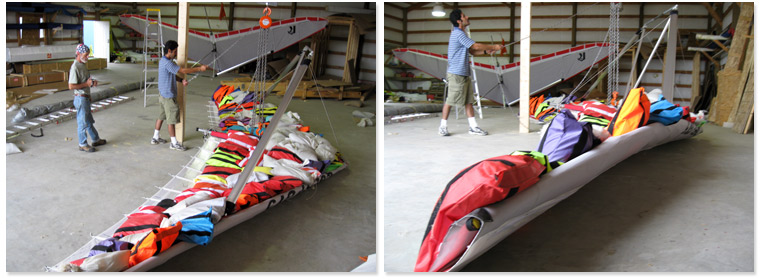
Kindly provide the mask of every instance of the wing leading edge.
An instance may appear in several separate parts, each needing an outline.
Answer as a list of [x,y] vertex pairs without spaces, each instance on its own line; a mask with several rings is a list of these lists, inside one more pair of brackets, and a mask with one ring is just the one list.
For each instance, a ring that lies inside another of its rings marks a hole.
[[[299,17],[280,21],[273,22],[270,28],[263,30],[268,30],[264,44],[259,44],[265,35],[259,26],[210,35],[205,33],[190,29],[188,39],[188,58],[210,66],[216,69],[217,74],[222,74],[257,59],[262,56],[282,50],[326,28],[327,20],[319,17]],[[129,14],[120,16],[122,23],[142,34],[145,30],[146,18],[140,15]],[[164,41],[177,40],[178,30],[177,26],[162,22],[161,24]],[[214,44],[216,44],[216,52],[214,52]]]
[[[531,58],[531,70],[530,91],[533,93],[559,80],[567,80],[589,68],[607,57],[607,51],[611,45],[607,43],[591,43],[537,57]],[[475,69],[478,79],[478,88],[481,96],[502,105],[502,89],[506,97],[507,103],[511,104],[519,101],[519,61],[499,67],[475,62]],[[439,79],[445,78],[447,66],[447,56],[415,49],[402,48],[393,50],[394,55],[400,60],[419,70]],[[498,82],[500,75],[503,83]]]

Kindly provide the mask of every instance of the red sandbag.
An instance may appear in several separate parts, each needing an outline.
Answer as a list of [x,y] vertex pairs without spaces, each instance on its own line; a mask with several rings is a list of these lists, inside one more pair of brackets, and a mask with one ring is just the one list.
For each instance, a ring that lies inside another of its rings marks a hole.
[[[422,243],[415,268],[416,272],[441,271],[448,271],[460,256],[447,256],[450,260],[436,260],[443,240],[451,224],[476,209],[508,198],[522,191],[538,182],[540,174],[544,171],[545,167],[532,157],[524,155],[505,155],[484,160],[464,169],[449,182],[438,201],[432,215]],[[433,267],[433,263],[440,264]]]

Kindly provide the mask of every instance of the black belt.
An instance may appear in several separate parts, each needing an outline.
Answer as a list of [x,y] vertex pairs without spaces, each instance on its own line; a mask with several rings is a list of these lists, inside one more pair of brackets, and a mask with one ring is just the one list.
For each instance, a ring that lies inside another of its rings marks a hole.
[[88,98],[91,96],[88,94],[74,94],[74,96],[86,97]]

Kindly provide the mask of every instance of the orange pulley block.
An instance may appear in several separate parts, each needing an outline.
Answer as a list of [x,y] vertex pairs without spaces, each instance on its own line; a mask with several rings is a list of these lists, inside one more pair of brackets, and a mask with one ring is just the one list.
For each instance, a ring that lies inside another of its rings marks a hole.
[[265,7],[263,11],[264,16],[260,18],[259,22],[261,27],[265,29],[269,28],[271,26],[272,22],[271,18],[268,16],[271,14],[271,10],[269,7]]

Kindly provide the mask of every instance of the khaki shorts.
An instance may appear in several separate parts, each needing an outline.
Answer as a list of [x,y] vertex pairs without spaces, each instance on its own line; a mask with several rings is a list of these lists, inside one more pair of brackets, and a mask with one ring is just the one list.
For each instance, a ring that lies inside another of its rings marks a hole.
[[176,102],[176,98],[166,98],[159,96],[159,111],[160,109],[158,120],[166,120],[168,124],[175,124],[179,123],[179,108]]
[[447,73],[448,89],[448,96],[446,99],[445,103],[452,106],[470,104],[474,103],[473,89],[470,77]]

